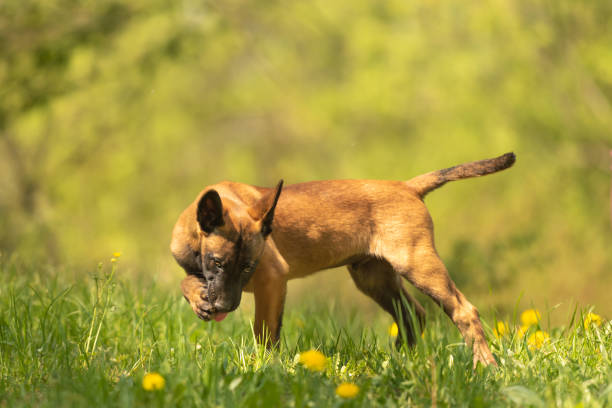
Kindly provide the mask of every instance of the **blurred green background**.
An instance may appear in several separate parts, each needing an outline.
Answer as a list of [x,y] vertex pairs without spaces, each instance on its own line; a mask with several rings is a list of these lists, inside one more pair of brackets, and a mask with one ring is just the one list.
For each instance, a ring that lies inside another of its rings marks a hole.
[[[339,1],[63,0],[5,0],[0,3],[0,246],[1,257],[46,266],[57,265],[78,277],[119,250],[126,275],[160,280],[177,292],[183,273],[169,254],[168,244],[175,219],[204,186],[226,179],[270,186],[283,177],[287,183],[338,178],[406,179],[431,170],[514,151],[518,158],[514,168],[494,176],[449,184],[426,198],[435,222],[438,248],[457,284],[481,310],[511,311],[518,300],[545,309],[558,305],[596,305],[596,312],[612,315],[612,232],[610,216],[610,151],[612,141],[612,1],[577,2],[573,0],[397,1]],[[345,270],[336,270],[291,285],[290,304],[304,293],[376,310],[353,286]],[[336,285],[320,285],[321,279],[333,280]]]

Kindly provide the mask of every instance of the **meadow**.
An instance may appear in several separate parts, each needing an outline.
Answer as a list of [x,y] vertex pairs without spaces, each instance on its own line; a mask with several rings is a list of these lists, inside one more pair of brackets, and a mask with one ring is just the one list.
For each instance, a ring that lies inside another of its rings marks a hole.
[[[390,407],[397,406],[466,406],[603,407],[612,405],[612,325],[579,308],[563,326],[550,326],[546,313],[518,310],[511,316],[497,317],[482,313],[487,335],[500,367],[472,369],[471,356],[453,325],[439,310],[429,307],[427,325],[415,348],[395,348],[391,318],[382,314],[366,320],[349,307],[307,301],[286,311],[280,348],[270,351],[253,342],[251,315],[239,309],[220,324],[198,320],[180,294],[152,280],[136,285],[123,277],[119,258],[101,264],[78,280],[65,279],[61,269],[28,267],[14,262],[3,262],[0,272],[0,407],[136,406],[301,407],[344,406]],[[521,322],[530,325],[525,334],[518,333]],[[583,322],[590,315],[590,325]]]
[[[405,1],[196,0],[1,0],[0,11],[0,407],[163,406],[270,407],[371,406],[612,406],[611,366],[612,251],[610,163],[612,144],[612,1],[559,0]],[[471,368],[471,357],[454,326],[431,301],[415,295],[428,309],[428,324],[415,349],[394,349],[390,318],[356,290],[345,268],[290,283],[281,344],[275,351],[259,347],[252,339],[252,297],[245,296],[239,309],[219,324],[199,321],[183,298],[178,285],[185,274],[168,251],[172,228],[180,214],[206,186],[227,180],[262,186],[331,179],[405,180],[427,172],[514,151],[517,164],[500,174],[449,184],[425,199],[435,224],[436,247],[456,284],[479,309],[499,368]],[[124,254],[109,261],[114,250]]]

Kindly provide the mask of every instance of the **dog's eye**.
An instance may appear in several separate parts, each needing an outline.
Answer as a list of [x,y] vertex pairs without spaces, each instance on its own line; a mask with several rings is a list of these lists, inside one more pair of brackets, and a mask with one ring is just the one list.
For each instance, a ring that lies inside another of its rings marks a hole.
[[217,268],[222,268],[222,262],[220,260],[216,259],[215,258],[214,263]]

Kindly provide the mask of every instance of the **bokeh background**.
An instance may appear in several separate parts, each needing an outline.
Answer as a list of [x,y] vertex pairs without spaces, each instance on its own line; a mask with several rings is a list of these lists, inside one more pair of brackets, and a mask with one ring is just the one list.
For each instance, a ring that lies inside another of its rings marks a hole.
[[[405,1],[351,1],[55,0],[2,0],[0,7],[0,257],[57,269],[77,280],[120,250],[124,279],[157,279],[178,296],[178,283],[184,274],[169,254],[170,233],[177,216],[205,186],[225,179],[270,186],[283,177],[287,183],[334,178],[406,179],[424,172],[514,151],[519,159],[513,169],[484,178],[452,183],[426,197],[435,222],[438,248],[457,284],[480,309],[510,313],[517,303],[547,309],[594,305],[600,314],[612,316],[612,226],[610,216],[610,152],[612,142],[612,2],[563,0]],[[371,314],[375,307],[355,289],[345,270],[334,270],[290,285],[290,305],[306,296],[347,304]]]

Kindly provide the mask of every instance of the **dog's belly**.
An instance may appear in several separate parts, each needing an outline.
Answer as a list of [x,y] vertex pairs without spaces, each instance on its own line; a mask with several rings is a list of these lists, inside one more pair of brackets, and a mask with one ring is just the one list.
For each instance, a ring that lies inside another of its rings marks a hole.
[[287,279],[289,280],[302,278],[323,270],[340,267],[353,264],[362,262],[367,259],[371,259],[371,256],[366,254],[357,254],[344,259],[335,263],[331,262],[325,264],[321,263],[317,265],[313,263],[306,265],[300,264],[290,268]]
[[303,229],[278,228],[273,238],[280,253],[289,266],[289,279],[302,277],[317,271],[345,265],[367,255],[369,243],[369,234],[362,225],[356,225],[344,230],[337,230],[334,225],[311,224]]

